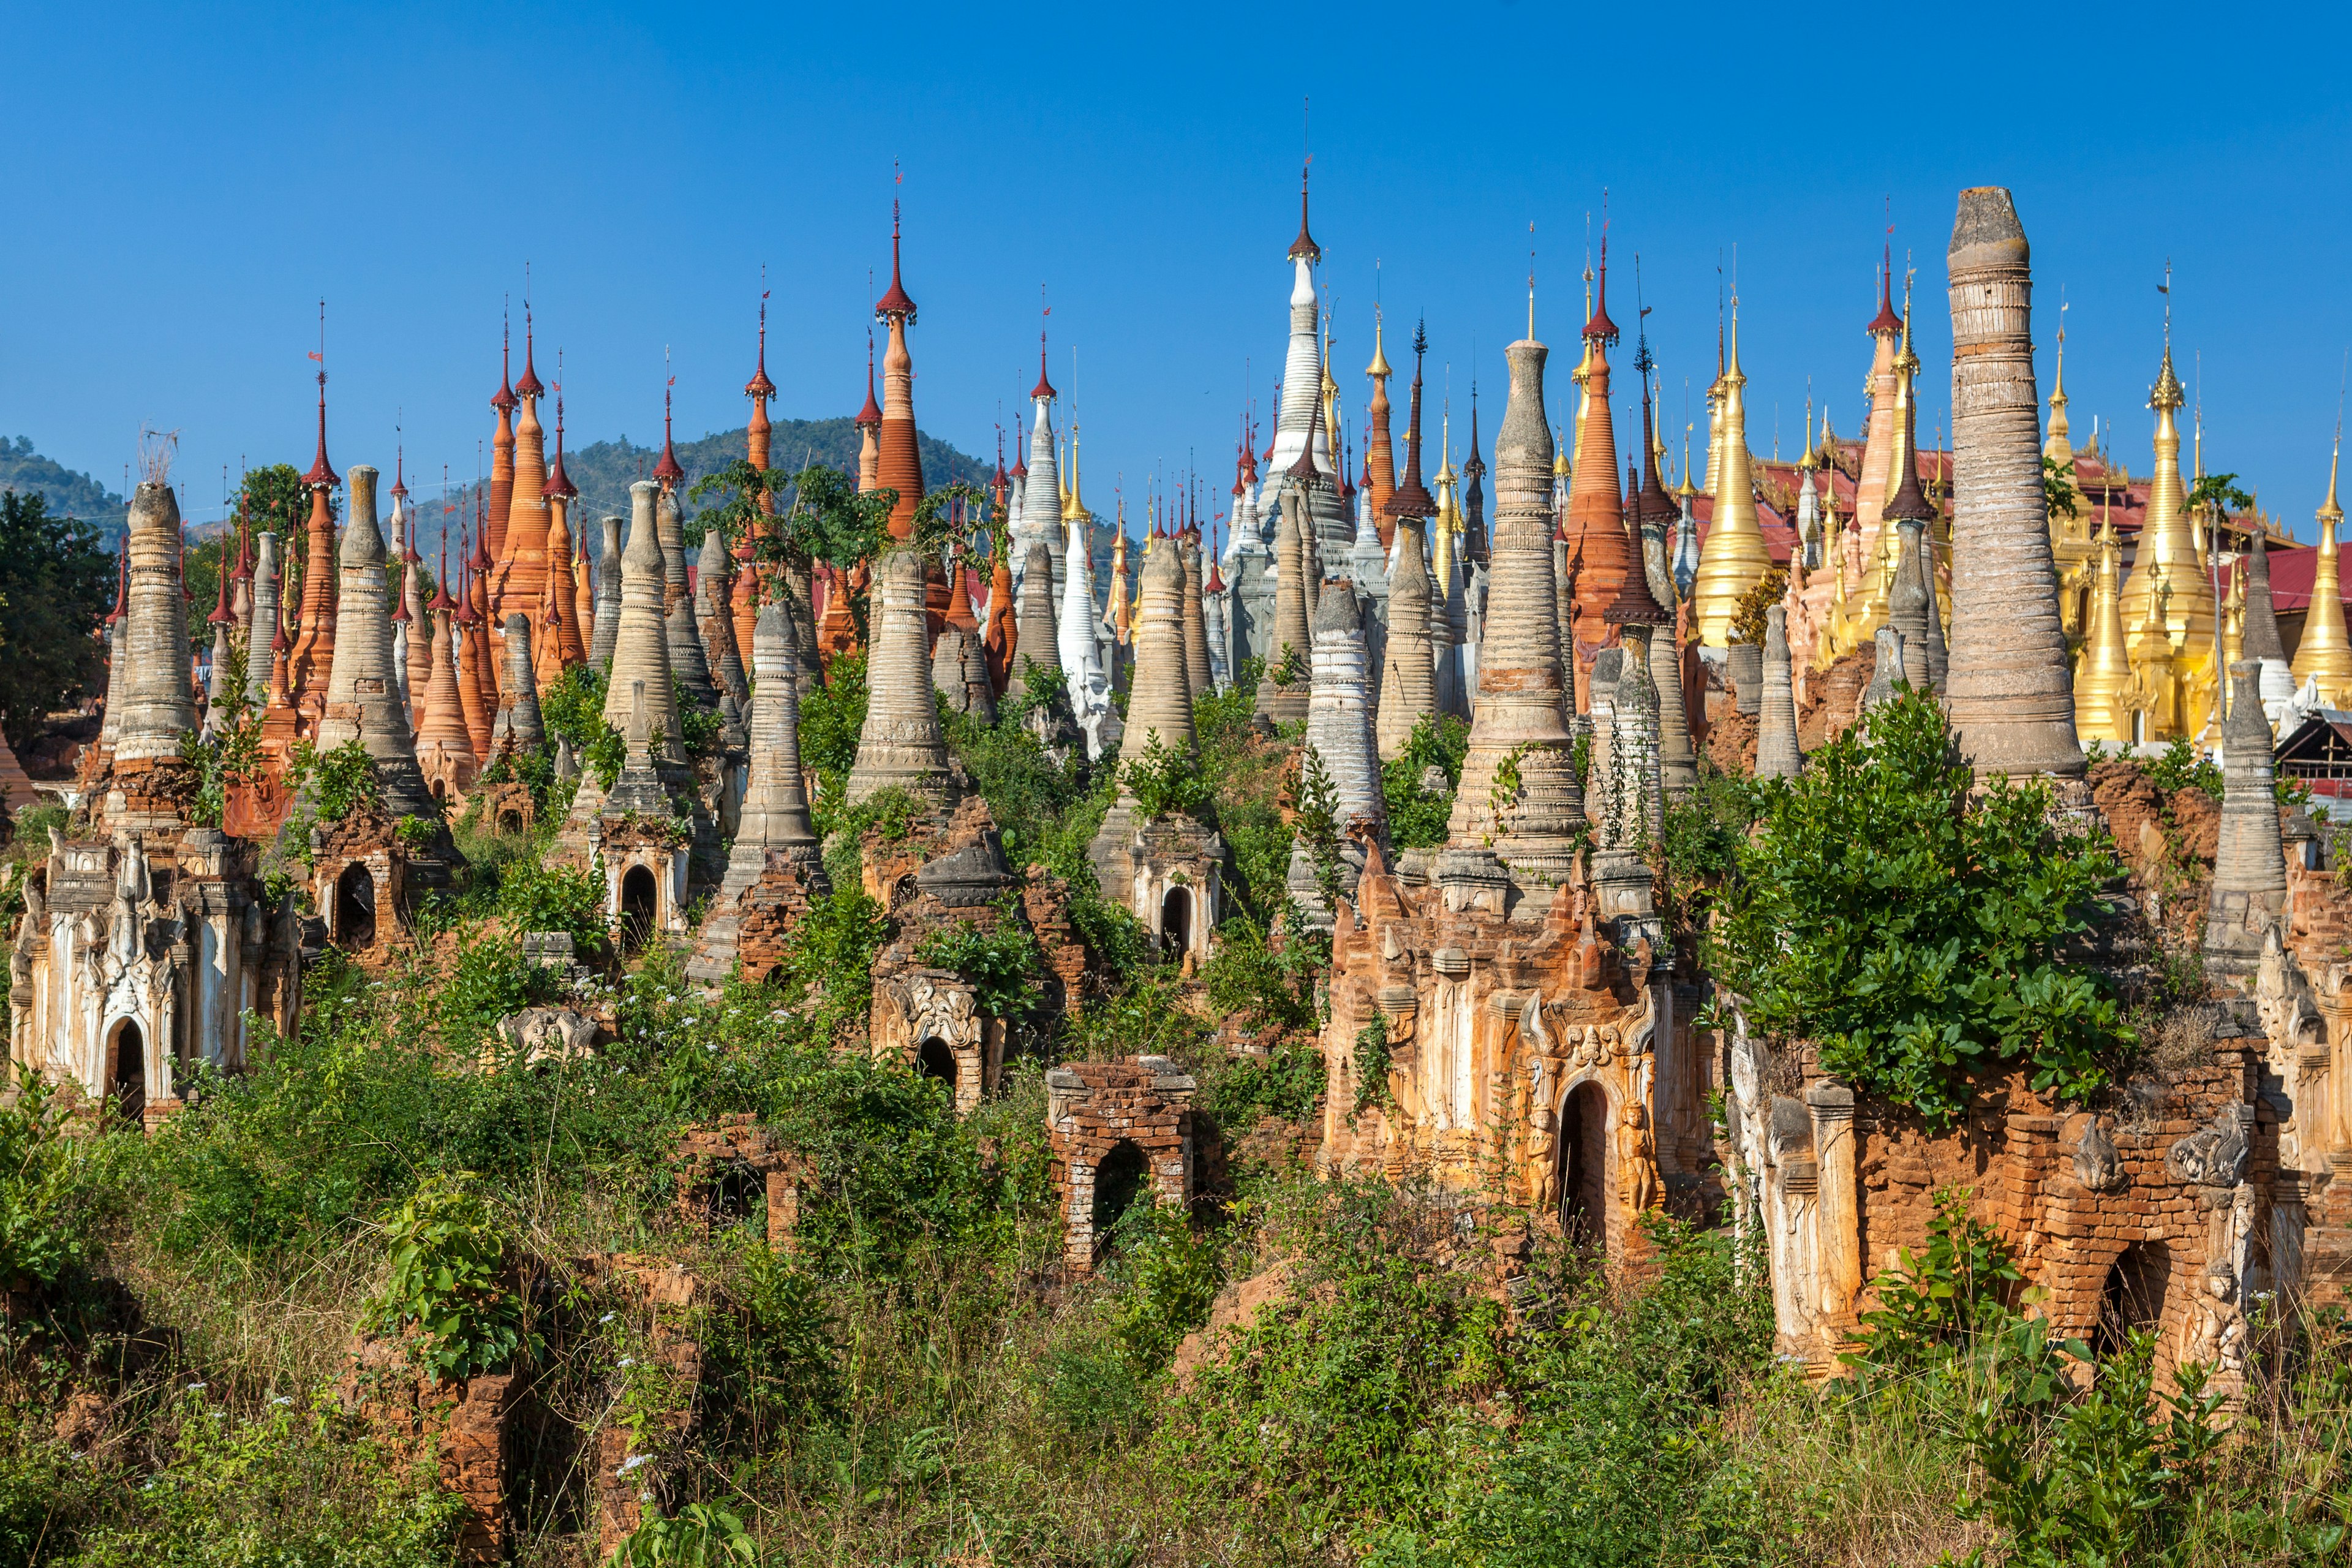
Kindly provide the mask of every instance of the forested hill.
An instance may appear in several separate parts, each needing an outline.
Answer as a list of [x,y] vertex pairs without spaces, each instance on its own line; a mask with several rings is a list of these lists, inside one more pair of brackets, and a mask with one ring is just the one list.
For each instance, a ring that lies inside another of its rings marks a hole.
[[0,437],[0,489],[45,495],[51,515],[69,515],[93,523],[110,550],[124,530],[128,504],[124,497],[110,492],[89,474],[70,470],[36,451],[29,437],[18,435],[13,441]]
[[[629,514],[629,487],[636,479],[649,477],[661,451],[658,446],[640,445],[625,436],[565,450],[565,473],[582,492],[572,516],[590,520]],[[814,421],[783,420],[774,423],[770,458],[773,467],[793,472],[814,461],[855,475],[857,466],[859,434],[851,417]],[[746,454],[747,430],[739,428],[676,442],[676,453],[690,485],[695,479],[721,469]],[[985,489],[992,468],[919,431],[919,445],[926,487],[934,488],[960,480]],[[426,518],[426,533],[434,532],[433,519]],[[470,500],[471,486],[460,497]]]

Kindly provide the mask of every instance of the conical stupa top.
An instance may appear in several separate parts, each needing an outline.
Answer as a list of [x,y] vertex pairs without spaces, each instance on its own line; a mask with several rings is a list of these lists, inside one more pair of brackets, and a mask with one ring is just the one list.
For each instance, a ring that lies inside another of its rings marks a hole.
[[763,410],[765,403],[775,395],[777,389],[765,370],[764,357],[766,297],[763,292],[761,307],[758,337],[758,357],[754,376],[745,384],[745,395]]
[[207,624],[219,625],[232,623],[235,618],[231,609],[230,592],[231,574],[226,572],[219,573],[219,579],[216,609],[207,616]]
[[1384,355],[1381,317],[1376,311],[1375,329],[1375,351],[1371,361],[1366,368],[1365,374],[1370,377],[1383,381],[1394,374]]
[[2337,473],[2340,450],[2340,436],[2331,459],[2327,494],[2316,514],[2319,527],[2312,597],[2292,668],[2293,679],[2299,684],[2316,677],[2324,702],[2339,708],[2347,699],[2347,686],[2352,686],[2352,642],[2348,642],[2342,599],[2341,570],[2337,531],[2344,515],[2337,498]]
[[1311,486],[1318,479],[1319,472],[1314,457],[1318,436],[1322,428],[1322,405],[1319,399],[1313,403],[1306,438],[1296,459],[1286,470],[1286,476]]
[[2074,452],[2069,437],[2069,424],[2067,413],[2069,399],[2063,388],[2063,353],[2064,331],[2062,325],[2056,335],[2056,350],[2053,390],[2049,400],[2050,415],[2043,455],[2062,468],[2074,461]]
[[2242,654],[2245,658],[2282,663],[2285,661],[2283,641],[2276,622],[2268,562],[2266,534],[2258,522],[2248,545],[2244,593]]
[[405,584],[404,581],[404,592],[394,596],[394,607],[390,618],[393,622],[405,626],[412,622],[414,618],[409,611],[406,603]]
[[318,395],[318,424],[316,454],[313,465],[304,478],[304,482],[313,488],[331,488],[341,483],[340,477],[329,463],[326,435],[326,403],[325,398],[326,373],[321,369],[317,374]]
[[556,445],[552,463],[541,492],[548,497],[561,497],[568,500],[576,499],[579,493],[576,486],[567,477],[563,466],[564,433],[564,416],[562,398],[558,395]]
[[511,385],[510,364],[510,329],[502,322],[501,371],[501,384],[490,402],[490,405],[502,414],[509,413],[516,406],[518,401]]
[[879,426],[882,417],[881,411],[876,394],[874,347],[873,335],[868,330],[868,374],[866,402],[853,423],[859,426]]
[[1295,261],[1302,260],[1312,266],[1320,262],[1322,252],[1309,233],[1308,213],[1307,168],[1303,165],[1301,193],[1301,226],[1298,234],[1286,253],[1287,258]]
[[457,607],[449,593],[446,542],[445,534],[440,550],[440,564],[436,579],[436,595],[427,606],[428,610],[436,614],[449,612]]
[[526,368],[522,377],[514,384],[513,392],[518,398],[537,398],[544,394],[545,388],[535,374],[533,353],[533,333],[531,314],[527,300],[526,316]]
[[254,574],[251,535],[243,500],[240,499],[238,526],[239,545],[237,560],[234,574],[238,581],[250,581]]
[[404,447],[396,446],[396,464],[394,483],[388,493],[395,500],[404,501],[410,494],[404,484]]
[[1895,491],[1882,514],[1888,520],[1930,521],[1938,516],[1937,510],[1924,494],[1918,476],[1918,459],[1916,443],[1916,402],[1913,371],[1917,362],[1909,353],[1909,324],[1906,313],[1903,330],[1905,353],[1898,365],[1897,388],[1898,406],[1898,443],[1895,455],[1898,469]]
[[1891,242],[1886,246],[1881,271],[1881,300],[1877,314],[1867,326],[1866,332],[1871,335],[1894,334],[1903,331],[1905,321],[1895,312],[1891,299]]
[[[1675,617],[1660,605],[1650,588],[1638,537],[1634,540],[1635,559],[1626,564],[1615,599],[1602,611],[1603,622],[1621,626],[1665,625]],[[1656,519],[1662,524],[1674,510],[1665,499],[1658,475],[1653,441],[1654,408],[1645,369],[1643,390],[1643,446],[1645,456],[1640,487],[1633,501],[1637,518]],[[1640,360],[1647,365],[1646,348]]]
[[675,455],[672,436],[672,390],[666,384],[665,393],[665,446],[652,474],[664,489],[670,488],[686,476]]
[[1601,243],[1598,270],[1598,285],[1593,309],[1581,334],[1585,339],[1605,344],[1613,344],[1619,341],[1619,331],[1607,313],[1605,301],[1606,290],[1606,237],[1604,233]]
[[1404,478],[1389,500],[1385,510],[1390,517],[1428,518],[1435,513],[1435,503],[1422,479],[1423,363],[1426,348],[1425,330],[1417,327],[1414,342],[1415,374],[1412,388],[1407,437],[1406,469]]
[[1040,338],[1040,378],[1029,395],[1034,401],[1051,402],[1058,396],[1051,383],[1047,372],[1047,334],[1041,330]]
[[910,323],[917,319],[917,306],[902,287],[900,266],[900,214],[898,202],[894,199],[892,247],[893,253],[891,282],[888,289],[876,306],[877,319],[897,318]]

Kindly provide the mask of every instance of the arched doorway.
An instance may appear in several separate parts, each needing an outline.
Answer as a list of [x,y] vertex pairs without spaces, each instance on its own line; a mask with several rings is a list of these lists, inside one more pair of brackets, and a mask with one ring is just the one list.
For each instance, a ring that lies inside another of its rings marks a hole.
[[375,935],[375,885],[371,870],[363,862],[354,861],[348,865],[337,879],[335,893],[335,928],[339,941],[348,949],[362,950],[373,945]]
[[634,952],[642,947],[655,929],[657,908],[657,887],[653,871],[642,865],[630,867],[623,875],[620,889],[620,923],[624,952]]
[[1600,1246],[1605,1239],[1607,1154],[1610,1117],[1606,1093],[1597,1082],[1588,1080],[1574,1087],[1563,1102],[1559,1120],[1559,1212],[1563,1233],[1573,1246]]
[[2129,1245],[2110,1268],[2102,1285],[2098,1320],[2091,1334],[2094,1352],[2103,1359],[2121,1350],[2130,1331],[2154,1331],[2163,1322],[2170,1269],[2169,1249],[2161,1239],[2147,1239]]
[[958,1064],[952,1048],[944,1041],[936,1037],[929,1037],[922,1042],[918,1057],[918,1069],[921,1077],[938,1079],[945,1084],[952,1100],[958,1079]]
[[1103,1156],[1096,1170],[1092,1207],[1093,1232],[1097,1257],[1104,1250],[1119,1219],[1136,1204],[1145,1192],[1149,1166],[1141,1149],[1131,1140],[1120,1140]]
[[1160,936],[1164,953],[1179,959],[1189,951],[1192,905],[1192,895],[1187,888],[1171,886],[1163,896],[1160,926]]
[[126,1018],[118,1026],[112,1051],[113,1062],[109,1091],[123,1118],[135,1125],[142,1123],[145,1100],[145,1073],[143,1035],[137,1022]]

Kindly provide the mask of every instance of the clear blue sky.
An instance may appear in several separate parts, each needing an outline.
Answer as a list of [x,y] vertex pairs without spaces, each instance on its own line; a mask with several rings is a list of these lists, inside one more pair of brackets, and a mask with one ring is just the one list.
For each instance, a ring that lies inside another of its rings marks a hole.
[[1944,416],[1949,391],[1943,254],[1959,186],[2010,184],[2032,239],[2043,372],[2063,285],[2077,441],[2101,415],[2144,473],[2168,256],[2182,377],[2200,350],[2210,467],[2242,472],[2309,538],[2352,324],[2343,23],[2258,8],[1591,8],[1469,3],[1439,8],[756,6],[16,7],[6,25],[14,70],[0,111],[11,234],[0,256],[0,429],[116,487],[143,423],[181,430],[179,475],[202,517],[226,462],[310,459],[316,300],[328,299],[331,456],[392,468],[397,413],[412,472],[471,474],[497,381],[499,306],[533,263],[543,379],[562,344],[573,438],[659,437],[664,344],[673,347],[681,434],[740,425],[763,262],[772,288],[769,362],[782,417],[848,414],[861,399],[870,267],[887,277],[891,196],[902,194],[922,426],[983,456],[1034,378],[1039,283],[1051,290],[1056,384],[1077,394],[1088,501],[1108,513],[1114,476],[1198,462],[1226,489],[1246,361],[1263,409],[1285,345],[1286,248],[1295,230],[1302,95],[1312,94],[1316,229],[1338,318],[1340,386],[1360,422],[1378,257],[1395,363],[1420,313],[1463,412],[1474,360],[1498,417],[1504,343],[1520,333],[1531,219],[1555,421],[1573,357],[1586,219],[1609,186],[1621,402],[1631,397],[1633,252],[1640,251],[1673,424],[1713,370],[1717,256],[1737,244],[1754,447],[1794,447],[1809,381],[1845,432],[1858,427],[1884,198],[1921,281],[1924,426]]

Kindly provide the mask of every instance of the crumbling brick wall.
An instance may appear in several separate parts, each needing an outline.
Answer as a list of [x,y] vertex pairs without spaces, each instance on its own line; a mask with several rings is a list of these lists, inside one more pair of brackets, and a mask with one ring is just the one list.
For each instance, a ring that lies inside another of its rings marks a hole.
[[480,1374],[468,1379],[433,1384],[416,1372],[405,1340],[364,1337],[354,1345],[352,1365],[338,1387],[342,1405],[358,1415],[403,1461],[429,1451],[434,1455],[441,1485],[463,1502],[457,1556],[461,1564],[488,1564],[504,1562],[509,1517],[509,1492],[512,1476],[510,1432],[521,1387],[513,1373]]
[[1809,754],[1843,733],[1859,717],[1864,695],[1875,673],[1875,646],[1874,642],[1858,646],[1811,678],[1798,713],[1800,749]]
[[1145,1184],[1159,1202],[1184,1209],[1190,1205],[1193,1173],[1192,1100],[1197,1082],[1165,1057],[1140,1056],[1118,1061],[1066,1063],[1048,1071],[1048,1123],[1055,1185],[1065,1216],[1065,1264],[1073,1273],[1091,1272],[1098,1251],[1096,1206],[1098,1173],[1122,1143],[1132,1144],[1142,1158]]

